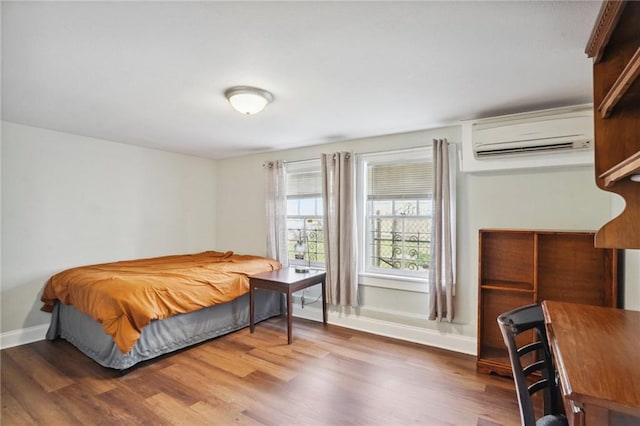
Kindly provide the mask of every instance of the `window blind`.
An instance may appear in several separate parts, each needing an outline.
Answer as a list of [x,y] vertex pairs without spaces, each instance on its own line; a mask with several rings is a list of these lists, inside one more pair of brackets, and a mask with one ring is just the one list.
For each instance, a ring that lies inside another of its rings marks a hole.
[[287,197],[299,197],[312,196],[316,197],[322,193],[322,184],[320,171],[313,171],[309,172],[300,172],[287,174]]
[[368,199],[402,199],[406,198],[415,199],[422,199],[431,198],[433,193],[432,172],[432,164],[425,161],[423,162],[400,163],[390,164],[374,164],[369,163],[367,166],[367,193]]

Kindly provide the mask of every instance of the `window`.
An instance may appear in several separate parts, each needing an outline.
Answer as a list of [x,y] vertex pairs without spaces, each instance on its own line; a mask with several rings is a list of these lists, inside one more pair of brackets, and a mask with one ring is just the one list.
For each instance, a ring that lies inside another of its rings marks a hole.
[[[365,154],[359,156],[358,187],[358,200],[360,215],[359,227],[361,272],[374,275],[391,275],[404,278],[426,280],[429,263],[431,222],[432,176],[431,149],[426,148],[387,153]],[[325,263],[323,217],[322,186],[319,160],[291,162],[286,164],[287,197],[287,238],[288,258],[290,265],[307,265],[323,267]],[[301,243],[304,250],[304,259],[296,258],[296,246],[300,247]]]
[[[324,267],[325,258],[324,247],[322,185],[319,161],[303,161],[286,164],[287,196],[287,238],[288,258],[290,265],[307,265]],[[303,260],[299,257],[303,253]]]
[[391,154],[387,153],[361,155],[360,160],[360,185],[362,216],[361,258],[363,271],[367,273],[405,276],[425,279],[429,264],[431,222],[432,164],[430,158],[430,150],[424,148],[419,150],[407,150]]

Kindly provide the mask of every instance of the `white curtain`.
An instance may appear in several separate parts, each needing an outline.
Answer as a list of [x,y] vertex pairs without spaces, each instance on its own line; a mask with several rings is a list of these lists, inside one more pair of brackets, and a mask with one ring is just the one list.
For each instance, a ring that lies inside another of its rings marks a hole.
[[322,154],[321,159],[322,184],[323,188],[324,224],[325,252],[327,279],[327,300],[329,304],[345,306],[358,306],[357,268],[356,205],[355,185],[356,171],[356,163],[354,154],[350,152],[338,152],[331,154]]
[[288,259],[286,235],[287,231],[286,226],[286,182],[284,162],[280,160],[266,162],[264,165],[267,171],[267,199],[266,203],[267,217],[267,257],[275,259],[281,262],[283,266],[287,266]]
[[[454,317],[455,271],[456,267],[455,256],[456,249],[455,244],[456,237],[455,218],[456,214],[455,203],[455,149],[449,150],[449,145],[446,139],[433,139],[433,198],[430,267],[429,276],[429,319],[441,321],[446,318],[450,323]],[[450,169],[450,162],[454,167]]]

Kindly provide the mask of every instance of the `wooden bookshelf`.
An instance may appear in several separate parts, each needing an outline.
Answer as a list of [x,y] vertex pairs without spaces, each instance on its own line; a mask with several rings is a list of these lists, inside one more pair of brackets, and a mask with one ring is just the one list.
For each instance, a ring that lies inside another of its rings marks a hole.
[[625,3],[620,1],[604,1],[593,29],[585,52],[588,56],[593,58],[596,63],[600,61],[611,36],[621,16]]
[[637,79],[640,74],[640,47],[639,47],[629,62],[625,67],[618,78],[602,101],[598,109],[600,111],[603,118],[608,118],[616,105],[629,90],[633,82]]
[[608,0],[603,3],[586,48],[587,55],[593,58],[594,105],[598,106],[599,114],[594,114],[595,142],[594,146],[595,176],[596,183],[600,189],[618,194],[624,199],[624,209],[621,214],[602,226],[595,236],[595,245],[599,247],[636,249],[640,248],[640,184],[629,177],[640,173],[640,27],[640,1],[628,1]]
[[[594,232],[589,231],[577,232],[534,230],[512,230],[484,229],[479,231],[479,271],[477,371],[483,373],[495,373],[501,375],[511,375],[511,368],[506,347],[496,321],[499,315],[514,308],[547,300],[553,300],[613,307],[618,305],[617,296],[618,262],[616,249],[596,249],[593,245]],[[522,343],[533,340],[533,335],[525,335]]]
[[600,178],[604,180],[604,186],[608,188],[620,180],[632,175],[640,173],[640,151],[635,154],[622,161],[600,175]]

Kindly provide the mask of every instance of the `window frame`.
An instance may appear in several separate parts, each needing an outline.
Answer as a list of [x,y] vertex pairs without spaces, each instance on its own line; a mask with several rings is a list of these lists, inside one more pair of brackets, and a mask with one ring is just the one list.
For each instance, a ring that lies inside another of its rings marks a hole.
[[390,151],[362,154],[358,155],[357,176],[357,194],[358,228],[359,232],[358,243],[359,277],[359,283],[363,285],[398,289],[410,291],[428,292],[428,270],[412,273],[405,270],[375,270],[368,268],[367,258],[369,251],[367,241],[369,233],[367,217],[367,164],[371,163],[382,164],[394,164],[408,162],[432,162],[432,151],[429,146]]

